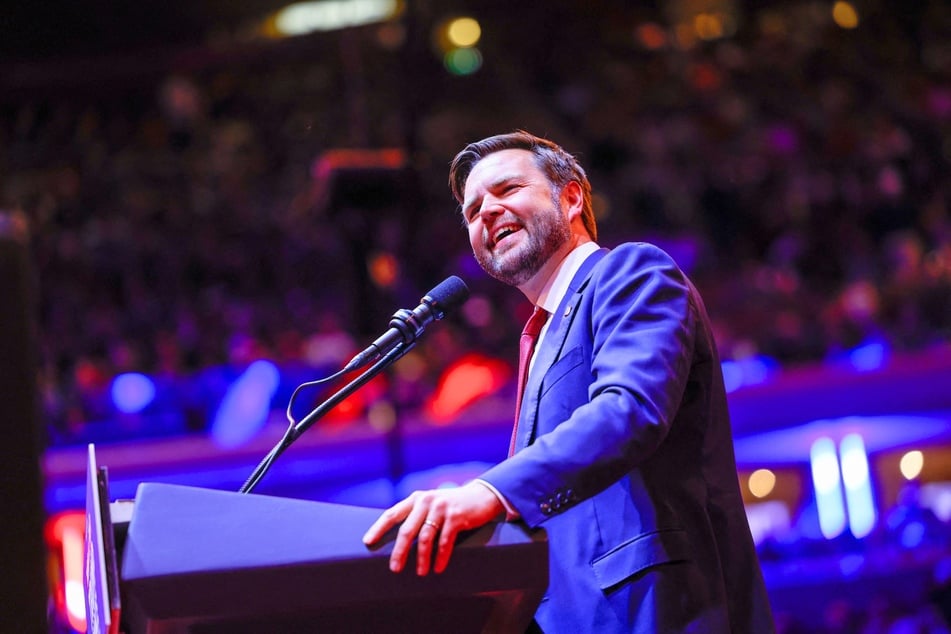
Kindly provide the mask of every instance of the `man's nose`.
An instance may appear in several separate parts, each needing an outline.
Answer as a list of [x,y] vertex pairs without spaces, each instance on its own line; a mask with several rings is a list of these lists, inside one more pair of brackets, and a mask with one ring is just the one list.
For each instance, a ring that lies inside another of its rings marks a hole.
[[479,212],[483,218],[489,218],[497,216],[504,212],[505,209],[498,200],[486,197],[488,198],[484,199]]

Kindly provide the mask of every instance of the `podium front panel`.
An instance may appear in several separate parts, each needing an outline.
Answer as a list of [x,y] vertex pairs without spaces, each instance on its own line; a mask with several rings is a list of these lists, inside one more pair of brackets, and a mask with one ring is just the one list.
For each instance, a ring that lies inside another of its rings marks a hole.
[[360,539],[381,512],[376,509],[147,482],[139,487],[122,557],[123,620],[131,633],[308,632],[521,632],[526,628],[548,584],[548,546],[543,531],[530,532],[519,524],[495,523],[461,535],[447,571],[418,578],[411,567],[399,575],[389,571],[388,560],[395,532],[377,549],[368,549]]

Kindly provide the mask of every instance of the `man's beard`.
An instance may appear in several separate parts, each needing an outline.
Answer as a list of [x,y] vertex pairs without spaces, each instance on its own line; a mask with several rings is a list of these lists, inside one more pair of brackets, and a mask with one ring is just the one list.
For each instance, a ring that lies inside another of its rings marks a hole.
[[517,246],[514,253],[508,253],[498,256],[482,251],[475,254],[478,263],[488,274],[502,282],[514,286],[518,286],[528,281],[539,271],[549,258],[571,238],[570,226],[556,205],[545,212],[535,214],[523,230],[527,235],[523,244]]

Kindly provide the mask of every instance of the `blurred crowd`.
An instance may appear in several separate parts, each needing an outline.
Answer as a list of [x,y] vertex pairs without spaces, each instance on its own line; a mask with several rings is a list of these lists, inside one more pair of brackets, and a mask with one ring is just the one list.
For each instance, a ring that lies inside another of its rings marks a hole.
[[[392,24],[325,36],[290,51],[272,46],[136,74],[116,71],[117,60],[102,59],[86,79],[77,76],[33,91],[8,89],[0,100],[0,208],[28,220],[39,286],[40,375],[46,414],[57,442],[67,442],[99,412],[96,401],[117,373],[137,370],[172,382],[265,357],[287,366],[332,367],[381,331],[396,308],[414,306],[423,292],[451,273],[466,279],[474,298],[415,351],[419,393],[431,388],[441,368],[473,349],[512,361],[516,335],[527,309],[518,293],[484,277],[473,262],[445,181],[448,162],[467,141],[520,127],[553,138],[580,157],[593,183],[603,245],[645,239],[666,248],[692,276],[706,298],[725,360],[763,355],[781,366],[822,362],[867,343],[911,352],[951,340],[951,191],[947,175],[951,152],[951,17],[947,7],[917,2],[901,11],[874,10],[854,31],[837,27],[822,4],[804,3],[748,12],[730,36],[703,42],[678,40],[661,15],[568,14],[568,3],[558,2],[542,30],[486,19],[482,69],[469,77],[450,76],[426,47],[412,47]],[[402,164],[320,163],[339,148],[399,149]],[[187,426],[198,430],[206,423],[199,405]],[[571,35],[579,46],[556,46]]]

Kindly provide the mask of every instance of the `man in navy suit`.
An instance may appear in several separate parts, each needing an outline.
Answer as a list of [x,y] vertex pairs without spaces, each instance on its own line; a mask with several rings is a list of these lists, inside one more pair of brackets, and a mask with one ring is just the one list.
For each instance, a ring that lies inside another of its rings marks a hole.
[[648,243],[627,243],[608,251],[597,246],[589,180],[575,158],[553,142],[519,131],[471,143],[453,159],[449,184],[460,205],[475,257],[489,274],[521,291],[548,315],[533,356],[513,438],[513,455],[471,482],[459,488],[417,492],[384,512],[363,538],[369,545],[400,524],[389,565],[395,573],[404,569],[412,543],[417,542],[416,574],[446,569],[457,533],[503,517],[546,529],[550,548],[550,585],[534,619],[543,632],[637,632],[770,633],[774,627],[738,484],[725,392],[717,352],[706,311],[696,289],[667,254]]

